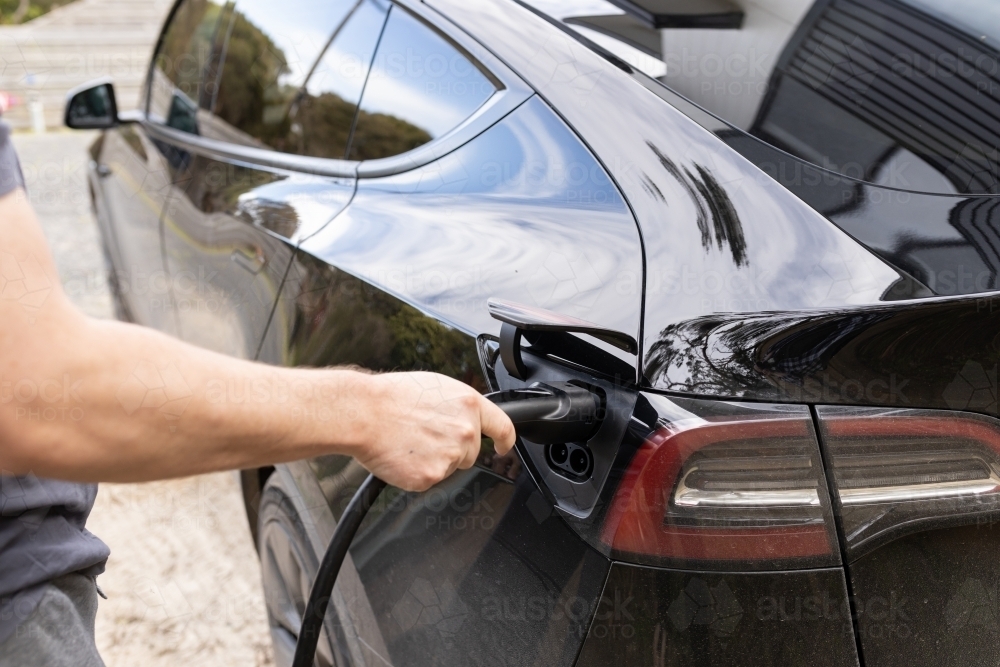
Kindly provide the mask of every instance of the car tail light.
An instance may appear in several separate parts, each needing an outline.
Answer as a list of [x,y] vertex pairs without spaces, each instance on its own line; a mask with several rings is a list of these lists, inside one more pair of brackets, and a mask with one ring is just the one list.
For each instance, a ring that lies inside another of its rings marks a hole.
[[994,520],[1000,509],[1000,421],[968,413],[924,410],[892,410],[872,408],[821,407],[817,409],[823,444],[827,448],[849,558],[856,558],[893,539],[928,528],[961,525],[983,520]]
[[839,553],[823,467],[808,407],[744,404],[651,396],[646,397],[658,416],[621,479],[603,522],[601,540],[616,558],[633,561],[705,568],[774,569],[838,564]]

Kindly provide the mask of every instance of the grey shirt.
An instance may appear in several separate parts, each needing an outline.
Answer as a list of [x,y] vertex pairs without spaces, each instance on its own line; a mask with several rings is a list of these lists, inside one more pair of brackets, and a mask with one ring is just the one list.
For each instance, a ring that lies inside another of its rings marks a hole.
[[[63,575],[75,572],[95,576],[103,571],[110,552],[107,546],[84,527],[97,495],[97,484],[81,484],[43,479],[31,475],[15,476],[0,473],[0,644],[9,637],[19,624],[31,615],[42,596],[46,583]],[[9,138],[9,127],[0,121],[0,197],[19,187],[23,187],[23,178],[17,157]],[[4,389],[0,383],[0,409],[10,408],[4,402]]]
[[43,593],[47,583],[63,575],[76,572],[92,576],[102,573],[110,551],[102,541],[85,529],[85,525],[97,494],[97,484],[81,484],[37,478],[31,475],[21,476],[0,475],[0,643],[10,636],[20,623],[30,617]]

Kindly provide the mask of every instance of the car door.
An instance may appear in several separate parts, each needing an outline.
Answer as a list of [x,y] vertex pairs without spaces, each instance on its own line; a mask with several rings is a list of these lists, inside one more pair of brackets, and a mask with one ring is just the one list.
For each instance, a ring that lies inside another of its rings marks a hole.
[[112,233],[116,284],[127,316],[136,322],[172,333],[177,331],[172,302],[172,287],[162,251],[162,218],[170,196],[171,170],[183,158],[173,147],[158,140],[149,131],[150,124],[184,128],[188,125],[187,100],[196,95],[199,80],[218,21],[219,7],[204,0],[182,2],[172,11],[156,49],[147,82],[147,97],[143,102],[149,122],[123,125],[105,134],[96,170]]
[[[641,279],[641,250],[634,219],[607,174],[568,127],[498,61],[445,23],[436,25],[420,5],[392,5],[361,102],[349,155],[361,162],[356,195],[343,213],[300,245],[272,324],[288,344],[283,361],[292,365],[356,364],[377,370],[434,370],[484,389],[491,388],[499,322],[490,318],[485,301],[498,297],[592,320],[607,328],[638,334],[640,305],[637,293],[618,294],[615,280]],[[522,451],[500,458],[486,441],[478,464],[421,495],[390,489],[365,521],[343,570],[334,603],[337,664],[453,665],[458,664],[569,665],[576,659],[610,564],[558,518],[548,486],[537,484],[537,462]],[[347,458],[327,457],[283,466],[275,474],[296,484],[307,524],[329,528],[365,472]],[[585,365],[597,365],[612,384],[635,382],[635,357],[597,341],[576,340],[560,352]],[[266,540],[262,544],[266,591],[279,569]],[[471,138],[453,149],[447,142],[470,127]],[[304,418],[330,419],[337,406]],[[503,104],[501,118],[480,123]],[[317,538],[312,549],[322,552],[324,539]]]
[[262,346],[275,346],[273,340],[262,340],[297,240],[321,227],[342,209],[354,191],[353,167],[344,161],[351,124],[369,63],[385,17],[385,8],[376,2],[315,2],[304,0],[278,5],[257,0],[244,0],[222,6],[197,87],[189,101],[192,109],[186,129],[160,125],[158,137],[181,156],[171,165],[172,193],[164,215],[164,250],[174,289],[174,303],[181,337],[200,346],[244,358],[255,358]]

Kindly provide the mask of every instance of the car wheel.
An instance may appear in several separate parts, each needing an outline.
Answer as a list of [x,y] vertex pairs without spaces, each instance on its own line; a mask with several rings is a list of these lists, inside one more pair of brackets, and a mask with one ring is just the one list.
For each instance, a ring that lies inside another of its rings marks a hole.
[[[258,518],[258,549],[261,561],[263,587],[276,664],[280,667],[289,667],[292,662],[301,621],[320,560],[312,547],[300,516],[288,495],[273,474],[265,484],[261,494]],[[325,667],[333,667],[334,663],[328,641],[321,640],[315,664]]]

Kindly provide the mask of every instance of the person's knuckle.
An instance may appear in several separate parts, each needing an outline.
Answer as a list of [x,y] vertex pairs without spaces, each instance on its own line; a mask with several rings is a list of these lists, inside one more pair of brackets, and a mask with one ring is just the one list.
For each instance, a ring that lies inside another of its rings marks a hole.
[[475,426],[469,422],[463,422],[458,428],[457,436],[459,440],[463,445],[468,443],[477,438],[479,434]]
[[435,473],[434,469],[428,468],[419,476],[417,485],[419,488],[415,490],[422,492],[427,490],[437,483],[438,479],[437,475]]

